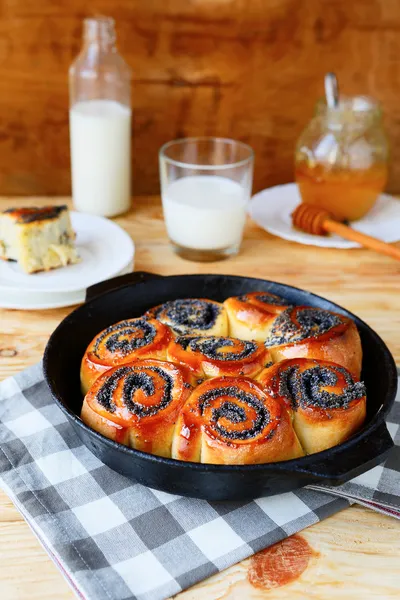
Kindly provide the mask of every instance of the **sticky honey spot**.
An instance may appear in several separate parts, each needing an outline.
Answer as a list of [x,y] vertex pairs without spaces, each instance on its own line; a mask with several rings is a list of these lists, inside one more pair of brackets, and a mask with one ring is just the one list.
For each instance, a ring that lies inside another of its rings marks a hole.
[[298,579],[307,567],[312,556],[319,555],[309,546],[308,541],[296,534],[258,553],[252,557],[248,571],[248,579],[251,585],[257,588],[266,590],[283,586],[293,582]]

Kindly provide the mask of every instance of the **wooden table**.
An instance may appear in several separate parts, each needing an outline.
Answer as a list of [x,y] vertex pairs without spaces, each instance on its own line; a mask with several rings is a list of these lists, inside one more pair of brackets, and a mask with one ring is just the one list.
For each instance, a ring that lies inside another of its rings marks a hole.
[[[241,254],[226,261],[210,264],[190,263],[176,257],[169,247],[164,228],[159,197],[135,198],[133,212],[115,220],[131,234],[136,244],[135,270],[146,270],[164,274],[193,273],[225,273],[259,277],[295,285],[325,296],[356,313],[373,327],[386,341],[396,360],[400,364],[400,283],[400,263],[365,250],[337,250],[312,248],[289,243],[269,235],[252,223],[248,222]],[[324,600],[337,599],[365,599],[383,600],[400,597],[400,522],[359,507],[352,507],[300,533],[313,551],[304,573],[292,583],[272,589],[252,585],[249,580],[249,566],[254,565],[254,559],[246,560],[175,597],[180,600],[249,600],[262,598],[295,600],[308,598]],[[0,493],[0,600],[69,600],[74,597],[68,586],[5,494]],[[35,312],[0,310],[0,379],[13,374],[39,360],[50,333],[71,308]],[[0,199],[0,209],[16,203],[16,199]],[[41,204],[50,198],[23,200],[24,204]]]

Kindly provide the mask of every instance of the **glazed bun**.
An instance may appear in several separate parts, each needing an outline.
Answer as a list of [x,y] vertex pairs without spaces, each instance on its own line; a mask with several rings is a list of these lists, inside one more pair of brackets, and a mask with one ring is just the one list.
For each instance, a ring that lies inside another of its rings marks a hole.
[[170,361],[186,365],[193,371],[197,378],[208,378],[225,375],[253,377],[269,364],[271,360],[269,352],[262,343],[253,341],[245,341],[233,338],[212,336],[208,337],[179,336],[170,343],[167,352],[167,357]]
[[81,363],[81,386],[85,395],[81,413],[82,420],[102,435],[138,450],[179,460],[205,463],[240,465],[285,461],[325,450],[345,441],[361,427],[366,417],[366,392],[364,384],[359,381],[362,359],[362,347],[356,324],[346,316],[319,308],[289,305],[286,300],[268,292],[256,291],[227,299],[223,304],[202,298],[172,300],[151,308],[143,317],[124,320],[101,331],[87,347]]
[[171,328],[175,335],[183,335],[188,334],[202,336],[224,336],[228,335],[228,322],[226,312],[224,306],[217,302],[206,299],[179,299],[170,301],[155,307],[146,312],[146,316],[157,319]]
[[352,320],[342,315],[318,308],[303,306],[289,307],[276,317],[272,323],[270,331],[265,343],[271,354],[273,362],[277,362],[289,358],[311,358],[331,361],[343,366],[356,376],[360,378],[362,358],[362,350],[360,338],[356,325]]
[[260,292],[252,292],[239,296],[229,298],[225,300],[224,305],[228,315],[230,336],[239,338],[245,340],[255,340],[263,342],[268,336],[272,322],[277,316],[289,306],[286,300],[271,293],[259,291]]
[[139,450],[170,458],[172,438],[177,418],[191,391],[190,378],[184,368],[167,362],[149,359],[135,362],[110,369],[96,380],[85,397],[81,413],[82,420],[96,431],[113,440]]
[[136,359],[148,358],[165,359],[168,346],[173,336],[169,328],[155,319],[135,318],[122,321],[112,325],[101,332],[93,339],[86,350],[82,360],[80,373],[82,392],[86,393],[97,377],[112,367],[130,362]]
[[259,384],[250,379],[241,377],[218,377],[204,382],[195,389],[182,409],[177,422],[172,445],[172,457],[184,461],[220,464],[253,464],[280,461],[299,457],[304,454],[293,428],[289,414],[284,404],[276,400],[263,391]]
[[360,428],[366,418],[366,396],[365,386],[344,367],[331,362],[301,358],[282,361],[263,371],[257,378],[265,392],[286,406],[292,417],[295,431],[306,453],[310,454],[330,448],[345,441]]

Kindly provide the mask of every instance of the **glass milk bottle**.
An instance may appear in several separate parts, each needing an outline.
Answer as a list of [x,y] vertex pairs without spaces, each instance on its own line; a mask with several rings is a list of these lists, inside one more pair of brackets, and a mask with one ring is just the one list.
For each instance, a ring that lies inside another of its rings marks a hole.
[[72,188],[74,206],[78,211],[109,217],[129,211],[131,199],[130,186],[131,142],[130,69],[117,51],[115,43],[116,38],[113,19],[105,17],[84,19],[84,38],[82,50],[70,68],[69,74],[70,96],[70,133]]

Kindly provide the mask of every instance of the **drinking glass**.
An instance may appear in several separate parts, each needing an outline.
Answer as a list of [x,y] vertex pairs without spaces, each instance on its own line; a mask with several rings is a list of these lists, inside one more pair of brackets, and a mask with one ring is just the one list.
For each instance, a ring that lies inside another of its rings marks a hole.
[[253,150],[246,144],[235,140],[212,137],[196,137],[171,141],[162,146],[159,153],[161,189],[164,217],[169,238],[175,252],[185,259],[197,261],[214,261],[226,258],[239,252],[246,216],[246,208],[251,195],[254,157]]

